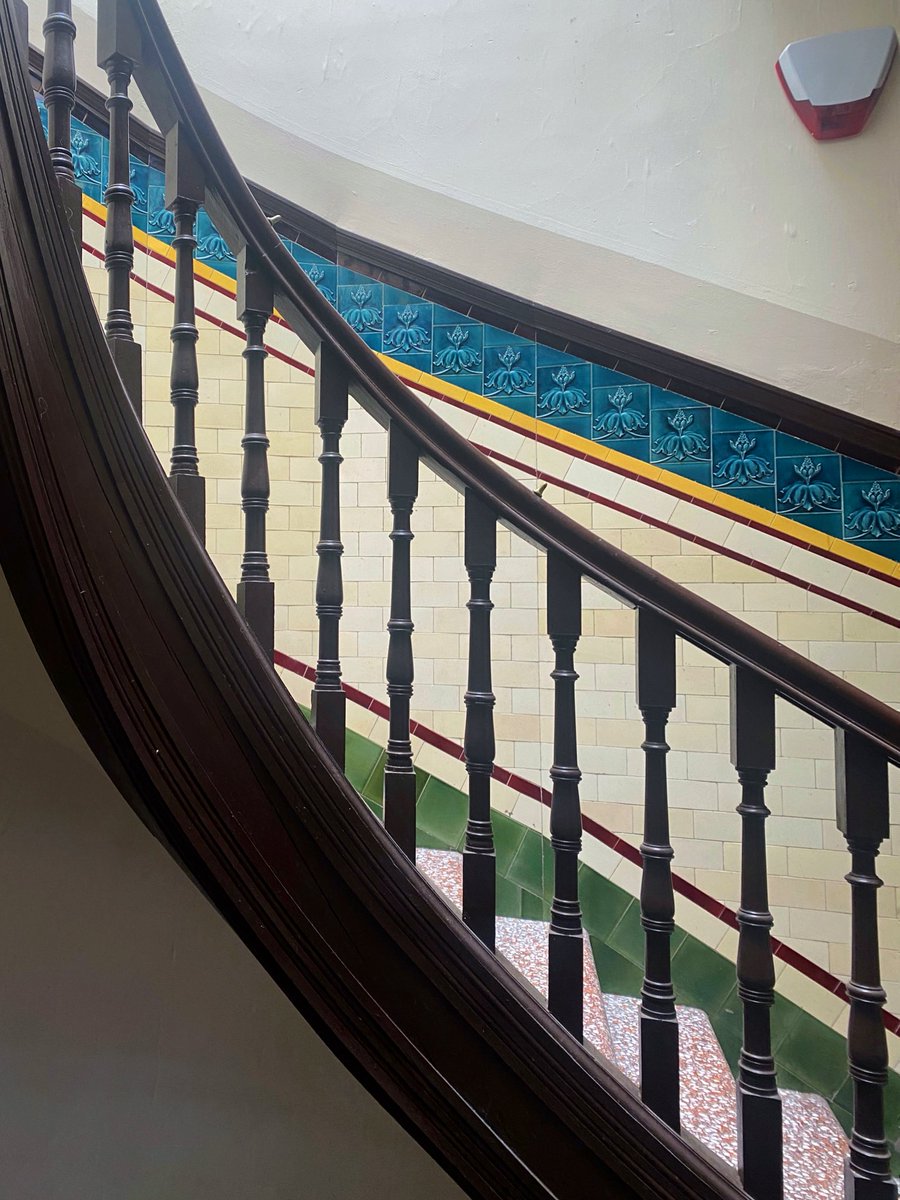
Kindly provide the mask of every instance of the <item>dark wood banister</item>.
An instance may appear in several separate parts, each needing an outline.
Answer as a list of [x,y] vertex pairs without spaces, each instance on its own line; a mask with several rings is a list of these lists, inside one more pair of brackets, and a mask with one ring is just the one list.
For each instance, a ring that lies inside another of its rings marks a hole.
[[207,208],[236,253],[244,243],[250,245],[272,274],[278,308],[290,323],[313,343],[323,340],[331,345],[347,370],[355,399],[383,425],[396,420],[416,443],[429,466],[460,490],[471,489],[495,510],[503,523],[546,552],[566,556],[584,575],[629,605],[647,607],[672,620],[679,634],[721,660],[745,666],[766,678],[780,695],[829,725],[852,730],[900,764],[900,713],[617,549],[543,501],[475,449],[407,388],[327,303],[284,247],[231,158],[200,97],[155,0],[133,0],[146,39],[144,61],[134,69],[141,92],[163,131],[179,120],[190,135],[207,176]]
[[14,0],[0,0],[0,508],[4,514],[0,560],[27,627],[53,680],[90,745],[131,804],[190,873],[293,1002],[346,1064],[474,1196],[537,1198],[603,1195],[613,1200],[742,1200],[733,1172],[691,1141],[683,1141],[643,1107],[631,1088],[561,1031],[540,1003],[470,933],[401,853],[327,755],[247,628],[186,518],[132,410],[106,346],[68,227],[20,56]]

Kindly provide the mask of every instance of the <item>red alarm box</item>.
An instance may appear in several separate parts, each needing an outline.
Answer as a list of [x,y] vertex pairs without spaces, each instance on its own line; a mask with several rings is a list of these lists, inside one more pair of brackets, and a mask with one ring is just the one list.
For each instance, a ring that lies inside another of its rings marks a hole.
[[776,62],[776,71],[787,96],[804,125],[817,140],[830,140],[853,136],[863,129],[878,99],[891,68],[897,46],[897,36],[893,27],[877,27],[830,34],[793,42],[784,49]]

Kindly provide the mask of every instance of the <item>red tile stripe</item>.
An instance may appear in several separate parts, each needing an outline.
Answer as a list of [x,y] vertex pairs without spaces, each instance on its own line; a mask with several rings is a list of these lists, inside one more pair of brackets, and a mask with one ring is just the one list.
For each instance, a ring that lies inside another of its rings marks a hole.
[[[773,935],[771,939],[774,955],[844,1002],[849,1002],[846,986],[841,980]],[[738,929],[736,914],[732,909],[673,871],[673,886],[675,891],[732,929]],[[589,816],[583,816],[583,827],[587,833],[638,867],[642,867],[640,850]],[[495,766],[493,777],[501,783],[550,807],[551,795],[548,790],[501,766]],[[464,750],[458,743],[419,721],[411,720],[410,727],[412,734],[458,761],[464,761]],[[386,721],[389,717],[389,705],[345,682],[344,691],[349,700]],[[313,683],[316,676],[315,668],[276,649],[274,653],[274,664]],[[900,1018],[884,1009],[883,1016],[885,1029],[900,1037]]]

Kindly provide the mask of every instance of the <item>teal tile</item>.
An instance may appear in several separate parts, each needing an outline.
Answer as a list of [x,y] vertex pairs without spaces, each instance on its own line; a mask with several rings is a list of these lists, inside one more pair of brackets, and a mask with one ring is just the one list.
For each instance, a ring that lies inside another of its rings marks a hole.
[[508,873],[511,863],[521,847],[527,828],[503,814],[494,812],[492,816],[493,831],[498,873],[504,875]]
[[553,852],[550,843],[535,831],[526,829],[522,842],[510,865],[507,875],[514,882],[531,894],[548,900],[552,898],[553,886]]
[[672,963],[675,988],[680,1003],[696,1006],[714,1014],[720,1009],[735,987],[735,967],[731,962],[690,935],[686,936],[673,957]]
[[451,846],[457,846],[464,832],[467,813],[467,798],[458,790],[431,776],[425,781],[419,797],[417,809],[417,824],[423,831],[442,839]]
[[632,899],[607,939],[609,945],[639,968],[643,969],[644,957],[644,932],[640,922],[640,907],[637,900]]
[[522,891],[518,886],[505,877],[498,875],[496,882],[496,912],[498,916],[511,917],[520,917],[522,913]]
[[590,941],[598,977],[602,991],[612,995],[639,996],[643,972],[627,959],[598,938],[591,937]]
[[582,863],[579,872],[579,893],[584,919],[585,928],[592,934],[605,940],[618,923],[632,899],[628,893]]
[[359,791],[365,786],[382,752],[376,743],[351,730],[347,730],[345,744],[345,774],[350,783]]
[[848,1070],[846,1046],[843,1038],[807,1013],[801,1014],[779,1048],[778,1057],[788,1070],[807,1082],[819,1094],[829,1099],[836,1095],[846,1079]]

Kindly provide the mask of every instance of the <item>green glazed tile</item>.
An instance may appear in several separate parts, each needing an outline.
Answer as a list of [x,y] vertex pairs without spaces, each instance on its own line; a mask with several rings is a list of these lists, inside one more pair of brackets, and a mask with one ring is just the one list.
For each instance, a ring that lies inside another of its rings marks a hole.
[[453,848],[446,841],[426,831],[421,830],[417,830],[416,839],[417,848],[441,850],[445,851]]
[[804,1010],[784,996],[776,993],[774,1005],[770,1012],[770,1021],[772,1045],[777,1056],[780,1047],[796,1025]]
[[553,884],[553,854],[551,844],[535,831],[526,829],[522,842],[510,865],[507,876],[526,891],[548,900],[552,898]]
[[846,1046],[843,1038],[820,1022],[804,1012],[799,1017],[779,1048],[778,1057],[788,1070],[807,1082],[812,1088],[828,1100],[837,1094],[847,1077],[848,1069]]
[[522,913],[522,891],[518,886],[502,875],[498,875],[496,882],[496,912],[498,916],[511,917],[520,917]]
[[549,903],[541,897],[523,890],[521,894],[521,914],[523,918],[548,922],[550,918],[550,908]]
[[383,800],[383,783],[385,755],[382,751],[376,759],[371,772],[360,792],[365,799],[381,805]]
[[698,1007],[714,1014],[721,1007],[735,986],[735,969],[733,964],[691,935],[687,935],[673,957],[672,967],[676,993],[681,1003]]
[[632,899],[607,939],[609,945],[633,964],[642,970],[644,959],[644,931],[640,922],[640,907],[637,900]]
[[467,798],[456,789],[431,776],[424,784],[417,804],[417,824],[422,830],[442,839],[450,846],[457,846],[464,832],[467,813]]
[[591,869],[582,864],[579,871],[579,892],[585,928],[592,934],[605,940],[618,923],[632,899],[625,891]]
[[345,749],[345,775],[352,785],[359,790],[364,787],[381,755],[381,751],[377,744],[349,729],[346,734]]
[[375,801],[363,796],[365,802],[377,818],[381,820],[383,816],[382,805]]
[[603,992],[613,995],[639,996],[642,980],[642,971],[620,954],[598,938],[591,937],[590,942],[599,981]]
[[503,814],[492,813],[492,823],[498,874],[507,874],[513,859],[520,849],[525,836],[526,830],[524,826]]
[[776,1066],[777,1084],[779,1089],[796,1091],[803,1093],[810,1093],[809,1085],[786,1068],[776,1061]]

